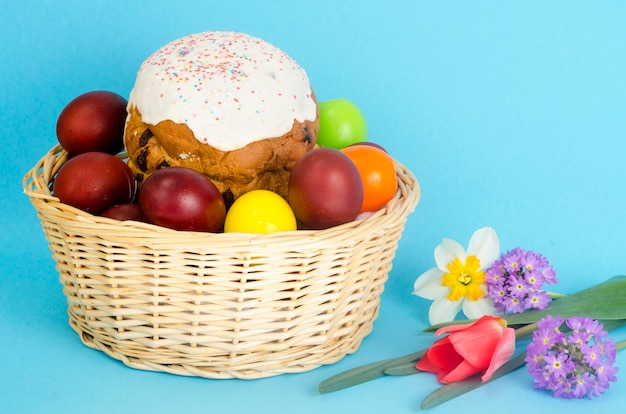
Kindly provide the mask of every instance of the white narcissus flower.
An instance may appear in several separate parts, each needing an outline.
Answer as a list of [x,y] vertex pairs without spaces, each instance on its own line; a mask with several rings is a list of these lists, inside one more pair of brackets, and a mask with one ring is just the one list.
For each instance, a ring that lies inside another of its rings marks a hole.
[[500,244],[497,235],[493,229],[489,227],[478,229],[471,237],[467,251],[456,241],[444,238],[441,244],[436,247],[434,254],[437,267],[428,270],[418,277],[414,285],[414,290],[413,294],[429,300],[433,300],[429,312],[429,321],[432,325],[453,321],[461,309],[468,319],[477,319],[485,315],[493,315],[497,313],[491,298],[487,297],[487,289],[485,279],[485,272],[500,255]]

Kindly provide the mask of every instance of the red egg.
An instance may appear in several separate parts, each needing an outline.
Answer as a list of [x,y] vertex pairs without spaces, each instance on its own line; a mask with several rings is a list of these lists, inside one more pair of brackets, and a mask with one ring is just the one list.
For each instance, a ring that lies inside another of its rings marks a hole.
[[81,95],[72,100],[61,112],[57,121],[56,130],[58,140],[61,146],[72,156],[87,152],[102,152],[115,154],[123,149],[123,136],[127,111],[127,100],[116,93],[105,91],[92,91]]
[[364,195],[362,182],[358,170],[352,161],[340,151],[332,148],[317,148],[307,153],[297,161],[291,172],[288,188],[288,201],[302,227],[309,229],[324,229],[345,223],[354,220],[359,214]]
[[113,155],[100,152],[87,152],[76,156],[68,160],[59,170],[53,182],[53,193],[61,202],[93,214],[98,215],[110,207],[118,204],[129,203],[133,199],[137,187],[136,182],[130,169],[125,162]]
[[138,202],[141,211],[148,221],[157,225],[178,230],[218,232],[223,229],[226,213],[226,209],[223,197],[215,185],[209,178],[194,170],[182,167],[172,167],[159,170],[149,176],[143,184],[139,193]]
[[112,206],[105,210],[100,216],[115,219],[122,221],[129,220],[144,222],[146,221],[138,205],[131,203],[125,203]]

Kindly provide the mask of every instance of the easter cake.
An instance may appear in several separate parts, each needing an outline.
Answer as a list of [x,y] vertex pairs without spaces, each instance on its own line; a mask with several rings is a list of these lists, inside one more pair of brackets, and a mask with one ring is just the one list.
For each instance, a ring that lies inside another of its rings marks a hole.
[[213,31],[186,36],[163,46],[144,61],[140,68],[128,101],[128,116],[125,127],[124,138],[129,166],[140,184],[157,169],[178,166],[191,168],[208,176],[216,185],[226,200],[232,200],[249,191],[256,189],[268,189],[286,197],[290,171],[296,161],[315,146],[319,127],[319,107],[306,72],[287,54],[264,40],[243,33]]

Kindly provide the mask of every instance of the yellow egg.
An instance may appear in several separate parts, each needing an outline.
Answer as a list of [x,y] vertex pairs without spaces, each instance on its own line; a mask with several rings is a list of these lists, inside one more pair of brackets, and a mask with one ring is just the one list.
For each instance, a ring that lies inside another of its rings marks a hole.
[[231,206],[226,216],[224,227],[224,232],[262,233],[266,234],[281,231],[297,230],[297,224],[295,216],[290,206],[285,199],[273,192],[268,190],[252,190],[239,197]]

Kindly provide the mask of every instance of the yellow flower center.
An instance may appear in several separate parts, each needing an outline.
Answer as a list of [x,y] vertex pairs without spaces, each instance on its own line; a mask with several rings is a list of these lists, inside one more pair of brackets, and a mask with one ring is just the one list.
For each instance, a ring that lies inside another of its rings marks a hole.
[[480,268],[480,261],[475,255],[467,256],[465,263],[462,263],[458,258],[454,258],[447,266],[448,272],[443,275],[442,280],[442,284],[450,288],[450,291],[447,296],[450,301],[457,301],[463,298],[467,298],[473,301],[482,297],[486,294],[479,286],[485,282],[485,273]]

